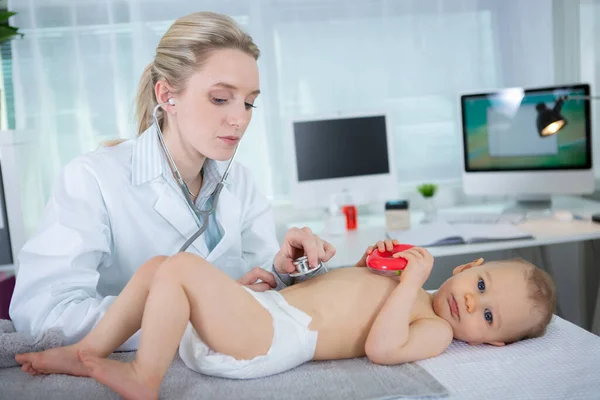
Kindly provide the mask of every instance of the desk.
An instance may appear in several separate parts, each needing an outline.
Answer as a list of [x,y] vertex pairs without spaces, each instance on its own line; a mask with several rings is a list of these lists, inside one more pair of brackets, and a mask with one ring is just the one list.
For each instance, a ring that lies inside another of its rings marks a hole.
[[[600,224],[589,221],[582,221],[562,222],[554,219],[551,215],[545,216],[537,216],[532,212],[527,220],[519,225],[522,230],[533,235],[534,239],[504,241],[431,247],[428,248],[434,257],[440,257],[532,247],[553,245],[557,244],[600,239]],[[291,223],[287,228],[307,226],[335,246],[337,251],[335,257],[328,263],[328,267],[333,268],[352,265],[361,258],[366,248],[378,241],[386,238],[384,215],[358,217],[358,229],[334,236],[324,233],[324,221],[311,221]],[[585,217],[600,212],[600,202],[580,198],[564,197],[554,198],[552,210],[570,210],[573,214]],[[497,203],[472,206],[460,206],[448,210],[452,211],[481,212],[500,212],[510,204]],[[411,227],[419,224],[423,217],[423,212],[411,212]]]
[[[524,258],[545,269],[552,275],[557,286],[559,315],[573,323],[600,335],[600,275],[598,257],[593,240],[600,240],[600,224],[587,221],[562,222],[553,218],[551,213],[543,217],[536,213],[529,213],[527,221],[519,225],[522,230],[533,235],[534,239],[491,242],[484,243],[429,247],[430,251],[436,259],[436,265],[425,287],[427,289],[435,289],[448,278],[455,266],[481,256],[488,259],[501,259],[517,256]],[[353,265],[361,258],[366,248],[378,241],[386,238],[384,215],[359,217],[357,230],[334,236],[323,234],[323,238],[333,244],[337,251],[335,257],[327,263],[328,268],[333,268]],[[593,214],[600,213],[600,202],[580,198],[558,197],[553,200],[552,210],[568,210],[575,214],[586,218]],[[456,207],[449,211],[486,212],[500,212],[506,208],[506,203]],[[287,226],[307,226],[320,236],[323,232],[324,226],[323,221],[310,221],[290,224]],[[423,213],[411,211],[411,226],[417,226],[423,217]]]

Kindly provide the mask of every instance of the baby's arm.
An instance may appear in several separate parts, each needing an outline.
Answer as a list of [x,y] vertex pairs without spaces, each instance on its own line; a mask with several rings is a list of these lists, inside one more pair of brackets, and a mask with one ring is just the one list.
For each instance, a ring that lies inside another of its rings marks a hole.
[[375,320],[367,338],[365,349],[366,354],[371,361],[378,364],[397,364],[420,360],[438,355],[446,349],[452,340],[452,330],[445,321],[434,317],[418,319],[411,323],[411,313],[413,309],[422,285],[429,275],[434,259],[426,249],[414,248],[402,253],[402,257],[406,258],[409,262],[401,277],[401,281],[388,298]]
[[[405,327],[405,331],[404,338],[390,338],[390,341],[386,343],[379,343],[375,349],[366,347],[366,353],[371,362],[378,364],[392,365],[422,360],[439,355],[449,346],[453,338],[452,331],[447,322],[439,318],[423,318],[415,321]],[[389,332],[394,332],[390,327]]]

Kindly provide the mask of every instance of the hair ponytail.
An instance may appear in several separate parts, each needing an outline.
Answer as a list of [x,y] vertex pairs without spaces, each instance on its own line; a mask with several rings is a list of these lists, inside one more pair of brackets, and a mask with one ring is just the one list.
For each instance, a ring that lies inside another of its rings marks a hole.
[[147,129],[152,125],[152,112],[157,103],[154,91],[154,82],[152,78],[152,71],[153,63],[150,63],[144,70],[140,79],[139,85],[136,98],[136,118],[138,125],[138,136],[142,134]]

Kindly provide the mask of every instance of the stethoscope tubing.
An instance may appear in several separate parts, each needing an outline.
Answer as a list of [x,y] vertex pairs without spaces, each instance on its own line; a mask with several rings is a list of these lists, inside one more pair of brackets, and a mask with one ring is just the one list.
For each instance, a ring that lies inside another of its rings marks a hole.
[[209,210],[201,210],[195,205],[190,192],[177,167],[166,145],[157,117],[157,112],[159,108],[170,103],[158,103],[153,110],[153,121],[156,128],[161,146],[167,158],[169,164],[175,176],[177,183],[180,188],[185,199],[199,228],[183,245],[177,252],[185,252],[194,241],[205,232],[208,226],[208,220],[210,215],[215,212],[221,192],[224,186],[240,144],[237,145],[226,169],[221,179],[205,203],[212,199]]

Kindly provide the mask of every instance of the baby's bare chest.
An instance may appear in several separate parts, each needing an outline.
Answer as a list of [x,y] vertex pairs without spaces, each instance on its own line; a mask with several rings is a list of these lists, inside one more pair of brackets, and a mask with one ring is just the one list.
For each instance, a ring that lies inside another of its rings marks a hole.
[[[398,287],[398,281],[374,274],[363,268],[348,271],[332,272],[311,283],[307,282],[302,289],[294,293],[286,294],[286,298],[300,308],[308,312],[314,318],[331,323],[332,321],[361,325],[371,322]],[[412,320],[434,316],[430,295],[425,291],[420,289],[416,300],[410,310]]]

